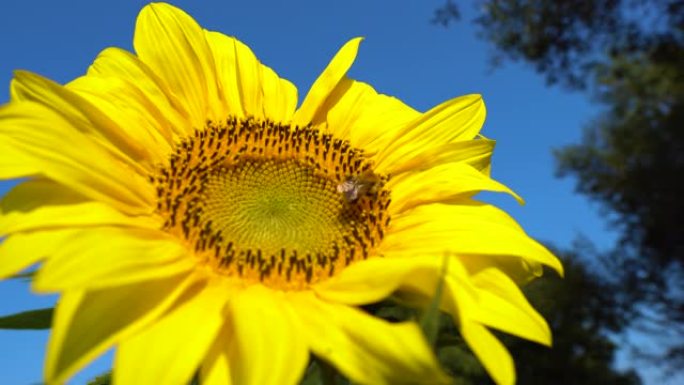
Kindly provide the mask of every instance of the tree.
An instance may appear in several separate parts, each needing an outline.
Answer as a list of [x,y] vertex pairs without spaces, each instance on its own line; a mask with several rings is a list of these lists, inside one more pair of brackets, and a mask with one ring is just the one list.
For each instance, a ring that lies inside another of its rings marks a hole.
[[[552,84],[559,84],[570,89],[586,91],[605,108],[586,128],[581,143],[556,150],[559,175],[576,177],[578,191],[601,204],[614,225],[621,230],[620,243],[613,252],[616,272],[621,274],[624,286],[637,307],[645,304],[658,315],[653,321],[665,324],[684,342],[684,220],[684,184],[680,180],[684,174],[684,2],[676,0],[569,0],[560,2],[531,0],[481,0],[474,21],[479,27],[481,36],[496,47],[497,59],[521,60],[530,64]],[[458,18],[459,12],[452,0],[435,13],[435,21],[445,25]],[[684,367],[684,345],[675,342],[664,356],[675,367]]]

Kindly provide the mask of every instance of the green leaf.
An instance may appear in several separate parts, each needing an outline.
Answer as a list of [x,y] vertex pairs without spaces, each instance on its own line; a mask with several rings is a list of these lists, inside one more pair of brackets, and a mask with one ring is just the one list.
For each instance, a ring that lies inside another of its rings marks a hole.
[[54,308],[44,308],[42,309],[37,309],[0,317],[0,329],[49,329],[51,325]]
[[438,335],[440,323],[440,313],[439,306],[441,302],[445,277],[448,269],[449,256],[445,256],[443,260],[440,276],[435,292],[435,294],[431,302],[423,314],[419,322],[422,329],[430,346],[434,346]]

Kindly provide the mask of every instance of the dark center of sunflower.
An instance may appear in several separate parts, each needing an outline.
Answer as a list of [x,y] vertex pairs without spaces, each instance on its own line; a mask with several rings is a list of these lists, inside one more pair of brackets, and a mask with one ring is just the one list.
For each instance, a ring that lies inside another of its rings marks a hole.
[[210,265],[223,274],[282,288],[298,289],[331,276],[356,260],[367,258],[382,239],[390,219],[387,213],[390,192],[383,188],[387,178],[373,173],[371,164],[359,149],[352,148],[349,143],[310,127],[294,127],[263,121],[233,119],[221,124],[208,123],[206,128],[181,141],[166,166],[162,167],[151,179],[156,186],[158,199],[157,210],[165,219],[164,229],[186,240],[200,260]]

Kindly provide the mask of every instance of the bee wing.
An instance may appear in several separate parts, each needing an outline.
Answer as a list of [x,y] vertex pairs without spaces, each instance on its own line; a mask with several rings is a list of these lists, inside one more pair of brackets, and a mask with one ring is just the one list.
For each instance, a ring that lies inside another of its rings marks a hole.
[[359,194],[359,191],[361,187],[359,183],[353,179],[349,179],[337,185],[337,191],[343,194],[348,201],[353,201],[357,199]]

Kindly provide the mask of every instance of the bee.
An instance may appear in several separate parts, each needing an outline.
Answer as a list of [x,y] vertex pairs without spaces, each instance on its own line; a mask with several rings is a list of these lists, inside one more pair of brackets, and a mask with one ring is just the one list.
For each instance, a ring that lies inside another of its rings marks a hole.
[[342,194],[347,202],[352,203],[356,201],[360,197],[369,192],[375,191],[380,181],[380,178],[374,174],[367,172],[361,175],[347,177],[345,181],[337,185],[337,191]]

